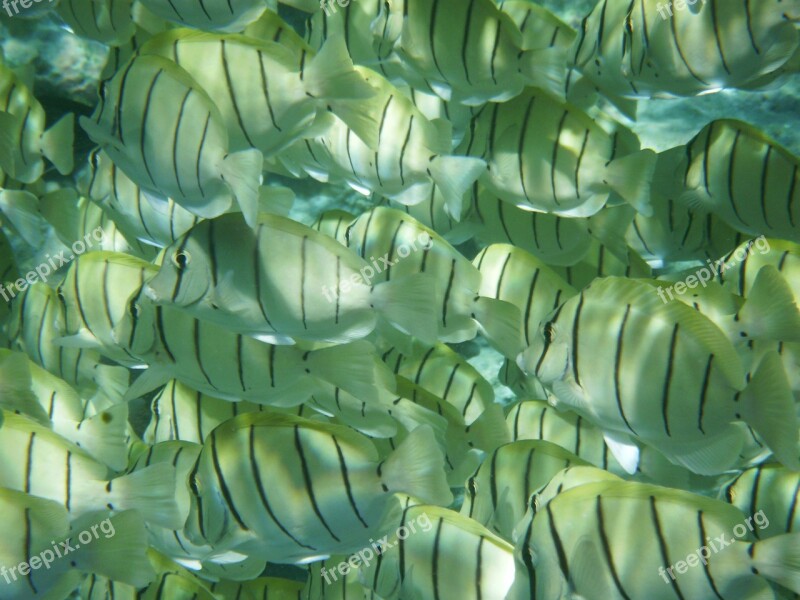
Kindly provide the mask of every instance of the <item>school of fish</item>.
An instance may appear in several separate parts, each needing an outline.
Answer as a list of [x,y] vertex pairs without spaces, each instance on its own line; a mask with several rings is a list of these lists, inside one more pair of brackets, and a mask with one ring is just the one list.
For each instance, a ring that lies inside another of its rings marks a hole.
[[[600,0],[575,28],[531,0],[52,0],[32,13],[109,48],[94,104],[78,115],[37,101],[31,67],[0,67],[0,600],[323,600],[785,600],[800,597],[800,158],[752,124],[731,118],[712,119],[683,144],[662,151],[646,147],[634,131],[638,105],[737,90],[755,94],[797,79],[800,68],[800,0]],[[308,210],[313,196],[357,199]],[[494,357],[497,373],[478,369],[477,352]]]

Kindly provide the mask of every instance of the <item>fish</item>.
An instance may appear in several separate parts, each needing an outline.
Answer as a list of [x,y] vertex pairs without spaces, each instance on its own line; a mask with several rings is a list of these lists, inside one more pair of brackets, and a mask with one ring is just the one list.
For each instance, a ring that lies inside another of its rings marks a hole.
[[744,242],[720,258],[713,278],[727,290],[744,298],[748,298],[752,291],[756,280],[762,268],[768,265],[775,267],[789,287],[795,302],[800,306],[800,283],[797,275],[800,270],[800,245],[790,241],[772,238],[761,238]]
[[191,212],[203,218],[211,218],[226,212],[235,200],[250,221],[254,224],[264,156],[255,148],[229,153],[229,135],[219,109],[205,90],[180,66],[160,56],[136,54],[113,78],[102,85],[100,103],[91,118],[82,117],[78,120],[86,132],[135,183],[156,196],[168,196]]
[[651,180],[655,170],[657,155],[650,149],[641,150],[635,134],[619,124],[613,124],[613,131],[608,131],[581,109],[536,88],[526,88],[524,92],[507,102],[486,105],[473,121],[458,150],[462,154],[483,158],[489,166],[478,181],[489,193],[519,208],[567,217],[588,217],[597,213],[608,203],[626,202],[645,215],[652,213],[649,201]]
[[113,400],[119,400],[128,389],[130,374],[124,367],[101,364],[101,355],[96,350],[62,346],[56,342],[64,336],[64,331],[56,325],[64,322],[63,307],[55,289],[40,281],[26,288],[13,302],[11,317],[7,329],[12,348],[21,350],[35,363],[75,387],[77,391],[93,394],[100,388]]
[[163,248],[176,240],[200,221],[199,217],[167,197],[163,203],[153,203],[147,199],[147,194],[120,169],[115,164],[105,152],[96,148],[90,155],[87,175],[81,185],[81,192],[94,202],[100,205],[128,239],[137,239],[144,243]]
[[730,598],[775,597],[770,581],[797,591],[800,587],[797,564],[792,560],[798,541],[797,533],[757,541],[748,529],[746,517],[741,511],[723,502],[687,492],[641,483],[611,480],[579,485],[561,492],[533,513],[530,509],[519,529],[515,549],[517,576],[508,596],[509,600],[537,597],[553,598],[571,595],[608,598]]
[[171,465],[157,465],[134,474],[114,477],[108,467],[94,459],[86,452],[49,429],[24,416],[3,411],[0,429],[0,444],[7,459],[0,468],[0,486],[59,502],[75,517],[92,510],[139,510],[148,522],[175,527],[181,524],[174,497],[175,489],[175,468]]
[[521,93],[525,86],[535,86],[550,90],[554,93],[563,93],[566,76],[567,50],[565,46],[545,45],[537,28],[527,28],[524,36],[512,18],[489,0],[472,0],[465,11],[462,3],[452,0],[433,3],[421,0],[404,0],[388,4],[384,3],[371,25],[374,43],[385,50],[381,55],[395,54],[403,68],[402,77],[413,87],[424,89],[429,88],[445,100],[470,105],[479,105],[489,102],[505,102]]
[[261,40],[237,34],[222,35],[175,28],[155,36],[143,45],[139,53],[164,57],[184,69],[206,92],[219,109],[222,120],[228,132],[232,152],[256,147],[269,160],[297,140],[313,137],[329,128],[335,115],[346,123],[371,147],[376,147],[377,141],[374,137],[375,124],[361,108],[362,102],[368,102],[374,92],[359,72],[354,69],[342,38],[332,37],[317,52],[287,41]]
[[128,314],[130,298],[157,272],[157,268],[149,262],[124,254],[100,251],[86,253],[75,258],[70,265],[64,280],[57,288],[56,293],[64,308],[63,320],[56,324],[65,334],[59,340],[60,344],[95,349],[104,356],[124,366],[141,368],[143,361],[118,343],[114,336],[114,330]]
[[174,378],[197,390],[219,398],[234,401],[242,400],[281,407],[293,407],[305,401],[314,393],[338,387],[366,401],[376,399],[381,388],[392,385],[387,369],[382,368],[373,345],[364,340],[305,351],[295,346],[269,344],[193,317],[174,307],[154,305],[141,290],[131,298],[125,316],[114,329],[113,335],[116,342],[149,367],[128,389],[125,398],[130,399],[157,388]]
[[720,490],[719,497],[740,509],[745,515],[754,515],[760,512],[768,517],[766,523],[753,532],[760,539],[767,538],[800,531],[800,515],[796,510],[800,493],[800,475],[774,463],[766,463],[741,472],[726,486]]
[[74,114],[68,112],[49,128],[45,129],[46,114],[43,107],[34,96],[31,87],[0,59],[0,165],[6,176],[27,184],[32,184],[41,178],[45,169],[45,157],[61,175],[70,175],[74,166],[73,146],[74,134]]
[[232,32],[240,32],[249,24],[258,19],[266,9],[268,4],[265,0],[231,0],[224,4],[202,1],[198,3],[191,0],[172,0],[166,3],[155,0],[143,0],[142,5],[159,17],[182,26],[209,31]]
[[800,223],[800,159],[775,141],[754,127],[741,121],[723,119],[710,122],[685,146],[669,151],[664,160],[674,164],[672,186],[681,193],[680,197],[691,207],[713,213],[732,228],[745,234],[769,236],[796,242],[800,241],[797,223]]
[[[135,587],[146,586],[155,576],[145,554],[147,547],[143,520],[137,511],[126,511],[112,515],[109,511],[89,512],[72,521],[66,508],[57,502],[11,489],[0,488],[0,507],[8,520],[0,547],[0,558],[3,566],[0,572],[6,580],[3,584],[3,597],[9,600],[26,600],[34,598],[66,598],[82,579],[81,573],[98,573]],[[78,535],[87,532],[92,543],[78,544]]]
[[22,353],[0,348],[0,375],[3,393],[0,405],[6,410],[22,413],[53,431],[86,451],[94,458],[116,471],[123,470],[127,461],[127,426],[128,404],[115,404],[100,391],[89,398],[84,399],[72,386],[39,366]]
[[472,519],[442,506],[404,504],[400,505],[404,510],[395,518],[391,534],[381,542],[382,550],[378,558],[361,568],[364,574],[359,573],[361,580],[382,598],[439,598],[443,600],[466,599],[501,600],[505,598],[514,578],[513,546]]
[[438,322],[438,340],[444,342],[460,342],[472,339],[480,332],[494,348],[509,358],[516,356],[521,348],[521,315],[516,307],[509,303],[478,295],[482,275],[466,258],[435,232],[401,211],[386,207],[378,206],[362,214],[350,224],[345,233],[346,245],[377,268],[374,281],[391,281],[413,274],[426,273],[434,280],[436,297],[434,314]]
[[211,583],[207,586],[213,593],[225,598],[266,598],[273,597],[290,599],[294,598],[298,599],[306,597],[302,595],[305,586],[305,582],[275,577],[259,577],[247,582],[220,581]]
[[509,302],[518,308],[523,317],[523,331],[525,347],[529,346],[544,318],[564,302],[579,292],[551,269],[547,264],[521,249],[509,244],[493,244],[486,247],[475,256],[473,263],[481,273],[482,277],[479,295]]
[[136,31],[136,24],[133,17],[133,0],[64,0],[56,6],[56,11],[75,35],[97,41],[114,47],[123,45],[133,37]]
[[373,193],[406,205],[418,204],[435,193],[433,189],[438,188],[446,204],[454,214],[459,211],[463,195],[485,169],[485,162],[478,158],[453,155],[453,127],[444,119],[428,120],[407,95],[376,72],[364,67],[355,67],[356,71],[373,90],[372,96],[358,105],[372,125],[369,139],[349,127],[340,119],[318,137],[296,142],[279,156],[280,163],[295,176],[307,174],[322,182],[342,182],[364,195]]
[[391,456],[380,462],[372,441],[346,427],[326,424],[291,416],[265,413],[247,413],[228,421],[214,430],[204,443],[200,456],[187,480],[193,497],[185,531],[191,540],[206,540],[220,548],[229,548],[268,560],[287,562],[300,562],[359,550],[366,538],[380,536],[382,522],[393,492],[405,492],[434,503],[448,504],[452,499],[442,468],[443,458],[430,429],[423,427],[416,429]]
[[579,262],[569,266],[553,266],[553,270],[576,289],[585,289],[594,279],[612,276],[626,277],[636,279],[650,278],[653,274],[653,270],[647,262],[634,250],[626,245],[621,248],[611,247],[596,239],[592,239],[588,253]]
[[800,15],[796,1],[766,0],[757,4],[723,1],[687,3],[683,6],[651,0],[602,0],[582,21],[569,63],[605,94],[627,98],[666,98],[702,95],[732,88],[757,89],[771,81],[772,75],[790,60],[798,48],[796,23]]
[[286,344],[298,340],[344,343],[363,338],[374,331],[382,318],[402,331],[429,341],[435,328],[435,319],[429,308],[434,299],[428,278],[419,274],[389,283],[372,282],[374,270],[370,264],[322,233],[285,217],[262,213],[255,229],[250,229],[240,215],[231,214],[200,223],[168,248],[158,274],[148,281],[144,289],[148,297],[158,304],[176,307],[194,316],[270,343]]
[[542,440],[519,440],[502,446],[487,455],[480,467],[466,481],[465,500],[460,513],[480,523],[508,541],[513,541],[512,533],[519,520],[525,516],[530,495],[545,486],[555,474],[572,465],[588,465],[588,463],[558,445]]
[[[546,320],[532,345],[519,356],[518,365],[527,373],[536,376],[551,393],[550,403],[576,412],[604,430],[605,437],[620,464],[631,474],[639,461],[633,439],[653,447],[672,461],[700,475],[715,475],[729,469],[747,439],[734,422],[745,422],[763,439],[779,460],[793,468],[800,468],[797,456],[797,423],[792,395],[777,353],[767,353],[755,369],[746,372],[734,345],[711,320],[679,301],[663,302],[649,282],[610,277],[598,280],[560,306]],[[596,349],[608,344],[612,339],[610,352],[598,354]]]

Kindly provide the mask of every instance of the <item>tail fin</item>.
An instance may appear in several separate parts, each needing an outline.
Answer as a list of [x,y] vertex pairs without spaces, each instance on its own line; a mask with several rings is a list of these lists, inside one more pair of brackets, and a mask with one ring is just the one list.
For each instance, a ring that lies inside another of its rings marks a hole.
[[437,321],[430,307],[436,303],[435,288],[427,274],[414,274],[395,279],[376,285],[372,290],[373,303],[376,309],[390,322],[405,333],[418,338],[426,344],[432,344],[436,342]]
[[444,455],[436,441],[432,430],[426,426],[420,426],[410,433],[400,445],[384,462],[381,470],[382,478],[389,490],[402,492],[418,498],[426,503],[448,506],[453,499],[447,483],[444,470]]
[[183,525],[179,508],[175,500],[176,484],[176,471],[174,466],[166,463],[162,463],[149,466],[135,472],[121,476],[110,481],[107,487],[109,491],[109,500],[115,510],[137,509],[145,516],[147,521],[170,529],[180,529]]
[[108,398],[115,402],[122,401],[130,385],[130,372],[127,368],[119,366],[103,365],[95,365],[93,380],[98,387],[103,390]]
[[769,538],[755,543],[753,549],[753,565],[760,575],[800,595],[800,533],[790,533]]
[[511,441],[510,434],[501,405],[496,403],[488,406],[480,416],[470,425],[466,429],[466,433],[467,441],[470,446],[487,452],[491,452],[500,446]]
[[555,47],[537,49],[524,51],[520,56],[520,70],[528,79],[528,85],[546,90],[561,100],[565,100],[565,95],[567,68],[567,53],[566,49]]
[[85,572],[96,573],[117,581],[137,587],[143,587],[155,579],[156,575],[147,556],[148,543],[145,525],[141,515],[136,511],[125,511],[112,516],[107,512],[85,513],[72,524],[72,546],[76,546],[77,535],[81,535],[85,532],[93,533],[93,539],[88,543],[80,543],[80,547],[75,549],[73,558],[77,568]]
[[795,303],[793,294],[787,283],[774,266],[766,265],[759,270],[752,288],[745,303],[739,313],[739,322],[747,331],[747,336],[752,339],[758,339],[789,342],[800,342],[800,311]]
[[258,149],[250,149],[230,154],[223,160],[222,169],[222,176],[229,186],[241,210],[248,225],[252,228],[256,227],[259,205],[259,188],[261,184],[261,176],[263,164],[263,155]]
[[482,175],[486,168],[486,163],[482,159],[463,156],[448,156],[440,155],[435,157],[430,161],[429,168],[432,180],[439,189],[451,214],[458,214],[462,207],[463,197],[475,181]]
[[364,340],[308,352],[306,358],[310,375],[335,386],[364,401],[379,401],[376,379],[380,379],[380,371],[388,368],[380,362],[373,345]]
[[61,175],[69,175],[74,169],[74,137],[75,119],[74,114],[70,113],[63,117],[48,130],[42,134],[40,146],[42,154],[53,164]]
[[48,427],[50,426],[50,421],[44,408],[40,405],[31,389],[31,377],[27,357],[19,352],[15,352],[7,355],[0,365],[0,407],[13,411],[18,411],[33,418],[38,422]]
[[0,209],[6,218],[13,226],[26,243],[35,248],[41,248],[44,242],[44,237],[42,233],[42,216],[38,210],[39,201],[34,195],[26,191],[10,190],[0,190]]
[[68,437],[96,459],[116,471],[122,471],[126,467],[128,450],[126,440],[127,432],[128,404],[118,404],[85,420],[75,424],[74,428]]
[[355,69],[343,36],[337,35],[329,38],[322,47],[319,52],[310,62],[305,70],[304,79],[306,92],[315,98],[327,100],[362,100],[372,97],[375,93],[373,89]]
[[474,306],[473,316],[479,325],[481,332],[490,344],[507,358],[514,360],[524,348],[522,315],[518,307],[508,302],[479,296],[475,301]]
[[607,167],[605,183],[624,200],[634,207],[637,211],[646,216],[652,216],[653,211],[649,199],[652,181],[655,170],[657,155],[651,150],[647,149],[613,160]]
[[787,467],[794,470],[800,470],[797,439],[798,426],[794,400],[783,365],[778,354],[774,350],[765,354],[752,379],[743,394],[742,417],[759,435],[773,452],[776,458]]

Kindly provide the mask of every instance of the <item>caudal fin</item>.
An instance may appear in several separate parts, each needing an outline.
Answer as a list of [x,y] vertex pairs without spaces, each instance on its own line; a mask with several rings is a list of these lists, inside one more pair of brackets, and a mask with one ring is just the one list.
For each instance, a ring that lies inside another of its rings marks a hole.
[[618,159],[613,160],[608,166],[606,173],[605,183],[624,200],[645,216],[652,216],[653,210],[650,204],[650,196],[651,186],[656,164],[657,156],[652,150],[647,149],[633,153]]
[[410,433],[382,465],[381,476],[386,486],[392,491],[405,493],[428,503],[446,506],[452,501],[452,495],[448,486],[444,469],[444,455],[437,443],[432,430],[426,426],[420,426]]
[[490,452],[502,445],[511,442],[510,435],[503,411],[502,407],[498,404],[491,404],[484,411],[473,423],[466,428],[466,437],[468,444],[472,447],[482,450],[486,452]]
[[315,98],[328,101],[333,100],[362,100],[374,96],[375,92],[355,68],[352,61],[343,36],[339,35],[333,35],[327,40],[318,53],[310,62],[306,68],[303,79],[305,83],[306,92]]
[[473,316],[478,323],[481,332],[490,344],[507,358],[514,360],[524,348],[523,337],[522,333],[524,329],[522,319],[522,315],[518,307],[508,302],[486,297],[478,297],[474,302]]
[[261,176],[263,165],[263,155],[258,149],[251,149],[229,154],[222,162],[222,177],[229,186],[241,210],[248,225],[252,228],[256,228],[259,206],[259,188],[261,184]]
[[109,495],[109,500],[115,510],[137,509],[143,514],[148,522],[172,529],[180,529],[183,525],[180,511],[175,499],[176,489],[176,471],[174,466],[164,463],[149,466],[135,472],[121,476],[110,481],[108,485]]
[[781,359],[775,351],[769,351],[763,358],[743,395],[742,417],[761,437],[780,462],[790,469],[800,470],[800,464],[797,439],[798,424],[794,400]]
[[63,117],[54,125],[42,134],[41,141],[41,152],[56,168],[61,175],[69,175],[74,169],[74,137],[75,119],[74,114],[70,113]]
[[567,69],[567,52],[565,48],[549,47],[548,48],[529,50],[523,52],[520,56],[520,70],[528,79],[528,85],[546,90],[558,98],[564,100],[565,96]]
[[114,406],[78,423],[75,423],[69,438],[99,461],[105,464],[115,471],[120,471],[124,469],[127,463],[127,427],[128,405],[125,403]]
[[35,248],[41,248],[44,241],[42,230],[43,219],[38,209],[39,201],[34,195],[26,191],[18,190],[0,190],[0,208],[6,220],[12,225],[27,244]]
[[306,359],[310,375],[322,381],[333,385],[366,402],[379,402],[379,396],[378,381],[388,380],[390,373],[383,373],[389,369],[380,361],[373,345],[368,342],[362,340],[313,351],[307,353]]
[[450,210],[451,214],[458,214],[462,207],[464,195],[486,169],[486,163],[481,159],[472,157],[439,155],[434,157],[429,164],[429,170],[433,181],[438,188],[444,199],[445,203]]
[[800,533],[790,533],[769,538],[755,543],[751,554],[754,567],[760,575],[800,595]]
[[421,340],[424,344],[432,344],[436,342],[437,320],[430,308],[436,304],[435,285],[426,274],[413,274],[388,281],[377,285],[373,288],[372,297],[374,307],[391,323],[402,331]]
[[786,281],[774,266],[766,265],[759,270],[752,288],[744,305],[739,313],[739,321],[748,338],[789,342],[800,342],[800,311],[795,303],[793,294]]

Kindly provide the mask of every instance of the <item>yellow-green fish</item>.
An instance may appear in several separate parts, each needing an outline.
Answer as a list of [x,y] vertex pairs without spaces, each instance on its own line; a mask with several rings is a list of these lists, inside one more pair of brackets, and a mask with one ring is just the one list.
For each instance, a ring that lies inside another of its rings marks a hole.
[[91,119],[82,116],[80,123],[89,135],[133,181],[156,196],[167,196],[198,216],[212,218],[227,211],[235,200],[252,224],[255,219],[263,156],[254,148],[230,153],[228,131],[219,109],[206,91],[183,69],[172,61],[153,55],[135,55],[111,80],[103,84],[100,103]]
[[98,41],[110,46],[119,46],[124,44],[132,38],[136,30],[136,24],[133,19],[133,0],[61,0],[56,9],[59,15],[76,35]]
[[224,3],[211,0],[171,0],[164,2],[157,0],[143,0],[142,5],[160,17],[171,22],[201,30],[212,31],[237,32],[241,31],[250,23],[258,19],[268,5],[267,0],[228,0]]
[[[402,331],[432,342],[436,319],[429,308],[435,297],[428,278],[418,275],[384,283],[374,282],[375,270],[372,265],[326,235],[286,217],[262,213],[255,228],[250,229],[239,214],[230,214],[200,223],[165,251],[165,259],[157,275],[146,283],[145,293],[157,303],[174,306],[194,316],[270,343],[291,343],[293,339],[342,343],[361,338],[373,332],[381,317]],[[426,236],[419,243],[429,244],[432,240]]]
[[199,459],[188,480],[192,495],[192,509],[186,525],[187,536],[197,541],[207,540],[218,547],[229,548],[268,560],[295,562],[359,550],[367,539],[381,534],[382,521],[395,491],[409,493],[425,501],[448,504],[452,497],[445,481],[441,453],[429,428],[421,427],[414,431],[394,453],[381,462],[371,440],[343,426],[330,425],[286,415],[248,413],[235,418],[216,428],[206,440]]
[[0,166],[7,176],[24,183],[34,183],[42,176],[45,167],[43,157],[51,162],[62,175],[68,175],[73,168],[74,115],[70,113],[61,118],[55,125],[45,131],[45,111],[27,84],[0,59]]
[[800,497],[800,474],[789,470],[779,464],[763,464],[742,472],[729,484],[720,491],[720,496],[749,516],[760,512],[767,517],[767,523],[754,532],[759,539],[775,536],[786,533],[800,532],[800,513],[797,508]]

